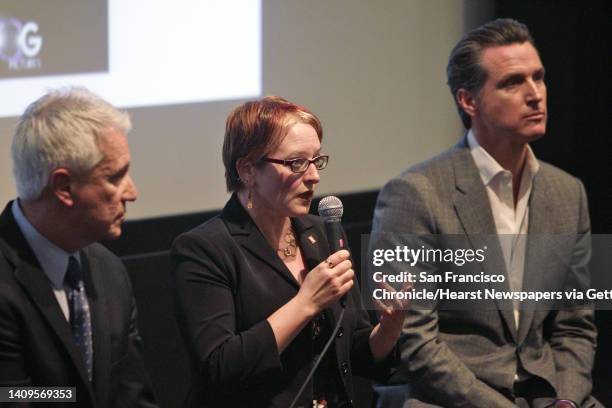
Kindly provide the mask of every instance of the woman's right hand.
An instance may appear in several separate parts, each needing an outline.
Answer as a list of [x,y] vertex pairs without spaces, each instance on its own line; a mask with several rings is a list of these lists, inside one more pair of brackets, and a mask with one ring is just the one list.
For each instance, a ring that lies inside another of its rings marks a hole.
[[352,288],[354,275],[348,251],[340,250],[330,256],[307,274],[296,296],[267,318],[275,337],[278,351],[281,354],[312,318],[334,302],[339,302],[340,298]]
[[352,264],[349,258],[350,255],[348,251],[343,249],[334,253],[307,274],[296,297],[301,301],[308,310],[310,310],[313,316],[319,313],[335,301],[337,301],[351,289],[354,283],[354,272],[352,268]]

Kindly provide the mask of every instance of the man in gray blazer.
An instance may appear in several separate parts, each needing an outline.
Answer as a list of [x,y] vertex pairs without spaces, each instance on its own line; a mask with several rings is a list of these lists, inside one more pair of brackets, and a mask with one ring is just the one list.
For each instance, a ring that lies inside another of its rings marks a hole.
[[[0,216],[0,387],[9,387],[15,397],[18,387],[35,387],[36,391],[23,406],[33,406],[50,396],[57,402],[43,402],[43,406],[97,408],[116,407],[157,407],[140,353],[140,339],[137,328],[137,311],[127,272],[119,259],[95,241],[119,238],[126,213],[126,204],[135,200],[138,194],[129,173],[130,155],[125,135],[131,126],[128,115],[84,89],[70,88],[48,93],[29,106],[17,125],[12,144],[12,156],[19,199],[9,202]],[[51,395],[41,391],[41,387],[62,387]],[[14,406],[5,394],[0,402],[0,406]]]
[[[563,171],[536,159],[528,143],[544,136],[547,116],[544,69],[527,27],[513,20],[499,18],[468,33],[453,49],[447,66],[448,84],[468,133],[456,146],[425,162],[412,167],[386,184],[379,196],[375,212],[370,248],[393,248],[404,243],[398,234],[420,234],[436,237],[420,243],[428,247],[444,248],[451,234],[461,234],[476,250],[487,234],[496,238],[488,243],[486,260],[473,266],[489,275],[504,274],[505,282],[497,287],[503,291],[563,289],[570,282],[588,283],[589,238],[590,228],[586,196],[581,182]],[[400,390],[404,407],[586,407],[601,406],[591,395],[591,373],[596,344],[596,329],[591,305],[574,308],[552,307],[524,308],[511,301],[483,300],[478,309],[434,306],[429,308],[412,307],[407,313],[401,345],[402,363],[390,383],[410,385],[388,389]],[[383,405],[391,395],[383,392],[378,401]],[[460,290],[453,283],[446,285],[452,290]],[[402,406],[395,401],[387,406]]]

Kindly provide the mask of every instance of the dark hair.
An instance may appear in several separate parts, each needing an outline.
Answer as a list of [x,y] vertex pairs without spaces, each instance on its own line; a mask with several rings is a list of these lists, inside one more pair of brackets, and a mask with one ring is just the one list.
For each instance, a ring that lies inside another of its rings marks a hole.
[[308,124],[314,128],[320,141],[322,140],[323,132],[320,120],[307,109],[277,96],[270,96],[257,100],[247,102],[237,107],[228,115],[223,146],[222,156],[225,169],[226,186],[229,192],[240,190],[245,186],[240,179],[236,167],[238,159],[245,158],[254,164],[272,152],[279,146],[291,127],[297,123]]
[[465,34],[463,38],[458,42],[451,52],[447,66],[447,82],[456,104],[462,121],[467,130],[471,127],[471,118],[460,106],[457,99],[457,92],[462,88],[472,93],[478,93],[487,79],[487,73],[480,64],[483,50],[489,47],[508,45],[528,42],[535,45],[527,26],[513,19],[504,18],[491,21]]

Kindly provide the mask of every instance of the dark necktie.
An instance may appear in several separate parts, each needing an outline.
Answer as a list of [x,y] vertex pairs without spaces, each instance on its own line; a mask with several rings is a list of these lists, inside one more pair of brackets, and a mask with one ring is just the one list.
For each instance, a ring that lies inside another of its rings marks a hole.
[[70,255],[65,280],[69,288],[66,292],[68,300],[70,315],[70,322],[74,339],[80,351],[88,373],[89,381],[93,380],[92,379],[93,352],[92,341],[91,322],[89,306],[86,295],[79,262],[72,256]]

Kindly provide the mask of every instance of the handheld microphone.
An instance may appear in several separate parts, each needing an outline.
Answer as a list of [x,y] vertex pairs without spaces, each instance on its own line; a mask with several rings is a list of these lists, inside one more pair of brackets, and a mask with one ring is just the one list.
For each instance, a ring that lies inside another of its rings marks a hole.
[[[330,255],[341,249],[346,249],[346,244],[341,225],[341,218],[343,214],[343,205],[340,199],[334,196],[328,196],[321,199],[318,206],[318,213],[324,220],[326,233],[330,247]],[[343,295],[340,301],[342,307],[345,307],[346,303],[346,295]]]
[[[318,213],[324,219],[325,223],[326,234],[330,245],[330,254],[334,253],[341,249],[346,248],[346,244],[344,238],[340,222],[343,214],[343,206],[341,200],[334,196],[327,196],[320,200],[318,207]],[[290,408],[294,408],[299,398],[310,381],[314,373],[331,345],[336,337],[345,313],[346,299],[346,294],[339,300],[342,308],[335,327],[325,346],[307,376],[290,406]]]
[[318,207],[318,214],[324,219],[326,232],[330,246],[331,253],[337,252],[338,250],[346,248],[341,226],[341,218],[343,214],[343,205],[340,199],[334,196],[327,196],[320,200]]

